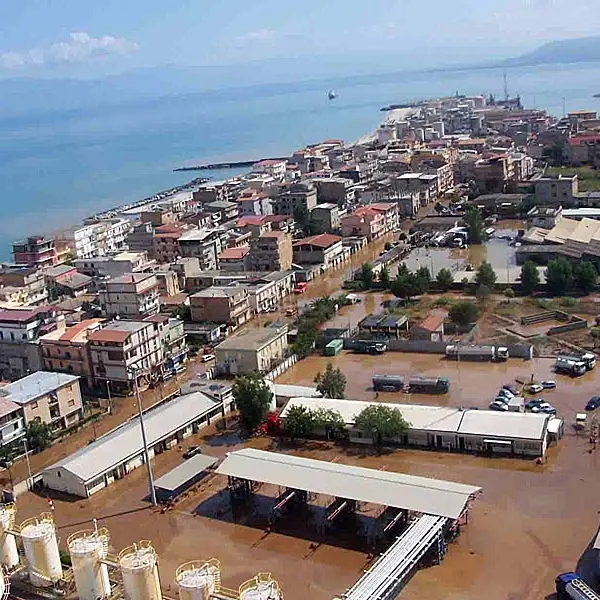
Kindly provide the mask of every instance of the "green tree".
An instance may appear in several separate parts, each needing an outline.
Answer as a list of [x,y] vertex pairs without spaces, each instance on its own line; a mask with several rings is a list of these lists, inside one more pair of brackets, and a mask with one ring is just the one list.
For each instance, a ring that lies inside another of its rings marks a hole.
[[315,426],[314,416],[311,410],[303,406],[292,406],[287,412],[285,420],[285,430],[290,437],[294,439],[301,438],[309,438],[313,433]]
[[497,278],[495,271],[489,262],[485,261],[482,262],[477,271],[475,279],[475,283],[479,286],[486,286],[492,290],[494,286]]
[[595,266],[590,261],[582,261],[577,264],[574,269],[573,274],[576,287],[580,291],[586,296],[596,288],[597,273]]
[[381,271],[379,275],[379,280],[383,286],[387,289],[390,287],[390,273],[388,268],[384,267]]
[[252,432],[264,419],[272,403],[273,395],[263,378],[257,373],[237,377],[232,389],[233,396],[240,415],[240,423],[243,429],[247,432]]
[[489,297],[489,296],[491,292],[490,288],[486,285],[480,285],[476,290],[476,295],[478,299],[484,300]]
[[410,274],[410,271],[404,262],[403,262],[398,265],[397,273],[397,277],[399,277]]
[[480,209],[474,205],[467,207],[463,219],[467,228],[470,243],[475,244],[481,244],[485,236],[484,221]]
[[428,290],[431,279],[431,274],[428,268],[423,266],[416,270],[415,275],[422,283],[425,292]]
[[347,378],[339,368],[334,368],[331,362],[328,362],[324,373],[318,372],[315,377],[316,388],[324,397],[331,398],[335,398],[339,399],[344,398],[344,394],[347,382]]
[[463,301],[453,304],[449,309],[448,313],[450,320],[454,323],[462,325],[467,325],[475,321],[479,314],[479,309],[475,303],[468,301]]
[[407,273],[409,274],[399,276],[391,283],[391,292],[397,297],[407,300],[417,295],[423,294],[425,290],[425,282],[412,273]]
[[526,261],[522,267],[520,276],[521,284],[521,290],[523,294],[528,295],[532,294],[536,290],[539,285],[540,281],[538,269],[533,261]]
[[596,348],[598,343],[599,340],[600,342],[600,327],[597,326],[590,329],[590,336],[592,337],[594,344],[594,348]]
[[446,268],[441,268],[436,277],[436,281],[437,285],[443,292],[447,292],[453,284],[454,278],[450,270]]
[[366,290],[370,289],[374,280],[374,274],[370,263],[366,262],[361,265],[361,275],[360,275],[363,287]]
[[314,429],[325,430],[327,437],[340,437],[345,430],[346,425],[340,412],[332,409],[316,408],[312,413],[314,421]]
[[515,297],[515,293],[513,289],[511,287],[507,287],[504,292],[504,296],[508,299],[507,300],[509,304],[511,302],[509,301]]
[[298,205],[293,211],[293,216],[295,221],[297,225],[306,235],[310,235],[310,225],[311,223],[310,214],[306,206],[302,205]]
[[392,245],[390,241],[386,242],[384,246],[384,250],[387,251],[391,250],[393,246]]
[[573,281],[573,271],[570,263],[564,257],[560,257],[550,261],[546,270],[546,276],[547,286],[551,294],[559,296],[564,295],[566,291],[572,287]]
[[371,436],[375,446],[381,446],[384,440],[391,440],[400,436],[409,429],[410,425],[404,418],[399,409],[381,404],[371,404],[362,410],[355,418],[355,427],[362,432],[364,436]]
[[175,308],[171,313],[171,317],[177,318],[183,321],[187,322],[191,321],[191,310],[190,306],[180,305]]
[[52,438],[52,429],[49,424],[44,423],[32,422],[27,426],[26,436],[29,449],[38,452],[46,449],[51,446]]

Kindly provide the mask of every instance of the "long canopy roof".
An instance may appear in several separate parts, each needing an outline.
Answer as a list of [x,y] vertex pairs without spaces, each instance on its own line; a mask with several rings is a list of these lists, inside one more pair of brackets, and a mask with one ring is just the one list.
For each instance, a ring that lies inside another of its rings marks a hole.
[[455,519],[459,517],[470,497],[482,489],[474,486],[427,478],[334,463],[248,448],[229,453],[217,470],[219,474],[338,497],[387,506]]

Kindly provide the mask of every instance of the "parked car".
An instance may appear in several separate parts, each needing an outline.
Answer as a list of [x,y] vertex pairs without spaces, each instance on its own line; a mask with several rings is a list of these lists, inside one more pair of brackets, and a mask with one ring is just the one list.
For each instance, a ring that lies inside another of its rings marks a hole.
[[511,384],[506,384],[502,386],[502,389],[505,390],[509,391],[513,396],[516,396],[518,392],[517,388],[515,385]]
[[512,398],[502,395],[498,395],[494,400],[494,402],[500,402],[504,404],[508,404]]
[[499,411],[508,411],[508,407],[505,403],[498,401],[493,401],[489,406],[490,410]]
[[533,414],[534,413],[542,413],[555,415],[557,411],[554,407],[552,407],[549,403],[543,402],[542,403],[532,409]]
[[215,359],[215,355],[213,354],[206,354],[201,357],[201,361],[204,362],[208,362]]
[[529,401],[526,405],[525,404],[526,409],[531,410],[538,407],[545,402],[544,401],[544,400],[540,398]]
[[592,396],[585,406],[585,410],[588,411],[592,411],[600,407],[600,396]]
[[499,390],[498,396],[502,396],[507,398],[510,399],[514,398],[516,396],[512,392],[504,388],[500,389],[502,390]]
[[541,384],[537,383],[533,384],[531,384],[528,388],[528,392],[532,394],[536,394],[539,393],[544,390],[544,388]]
[[187,460],[188,459],[192,457],[202,453],[202,449],[198,446],[194,445],[191,445],[183,454],[183,458]]
[[556,382],[552,380],[545,380],[547,381],[543,381],[539,384],[545,389],[552,389],[556,388]]

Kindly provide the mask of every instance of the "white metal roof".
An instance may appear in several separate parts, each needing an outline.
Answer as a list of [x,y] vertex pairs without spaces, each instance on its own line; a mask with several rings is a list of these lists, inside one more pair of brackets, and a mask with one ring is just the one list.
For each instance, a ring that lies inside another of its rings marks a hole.
[[316,388],[312,387],[296,385],[283,384],[273,383],[273,391],[275,396],[292,398],[301,396],[312,397],[321,397],[322,394],[316,390]]
[[[47,471],[59,468],[70,472],[84,482],[92,480],[125,461],[140,454],[143,448],[138,416],[103,436],[91,444],[79,450],[44,470]],[[149,448],[220,405],[201,393],[197,392],[173,399],[144,414],[144,423]]]
[[229,453],[216,472],[220,474],[308,491],[326,495],[420,512],[455,519],[459,517],[470,497],[482,489],[474,486],[421,477],[340,464],[248,448]]
[[182,463],[155,481],[155,487],[170,491],[175,491],[183,485],[191,480],[197,475],[217,462],[218,458],[202,454],[197,454]]
[[[411,425],[411,429],[427,429],[433,431],[456,432],[464,412],[457,408],[406,404],[386,403],[380,403],[386,406],[399,409],[403,416]],[[341,399],[317,398],[292,398],[286,405],[281,414],[281,418],[285,418],[290,408],[294,406],[304,406],[313,410],[321,408],[334,410],[340,413],[346,424],[353,424],[357,415],[365,408],[374,403],[369,402]]]
[[4,392],[8,394],[7,398],[13,402],[23,405],[35,400],[47,394],[55,391],[67,385],[71,385],[80,380],[78,376],[63,373],[43,371],[37,371],[2,388]]
[[469,410],[465,412],[458,431],[459,434],[467,434],[495,437],[541,440],[545,433],[549,415],[526,413],[497,412],[488,410]]

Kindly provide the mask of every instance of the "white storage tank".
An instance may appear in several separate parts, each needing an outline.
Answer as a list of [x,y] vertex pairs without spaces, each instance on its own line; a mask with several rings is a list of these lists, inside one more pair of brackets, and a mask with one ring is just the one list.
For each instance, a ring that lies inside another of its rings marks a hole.
[[30,582],[37,587],[50,587],[61,579],[63,575],[54,521],[51,513],[43,513],[38,517],[26,520],[20,526],[21,535],[26,557],[29,565]]
[[158,570],[158,558],[154,549],[149,541],[142,541],[123,550],[119,555],[119,560],[126,600],[162,600],[162,595]]
[[16,512],[16,507],[14,503],[8,503],[6,504],[0,504],[0,563],[10,571],[16,567],[19,562],[19,557],[15,535],[7,532],[14,528]]
[[102,528],[98,529],[78,532],[68,537],[67,544],[71,559],[73,574],[77,592],[80,600],[96,600],[110,597],[111,589],[107,565],[101,562],[108,555],[109,535],[107,529]]
[[270,573],[259,573],[256,577],[242,584],[239,589],[239,594],[240,600],[282,600],[282,595],[277,582],[273,580]]
[[221,579],[221,572],[219,560],[212,559],[209,561],[194,561],[186,563],[177,569],[175,579],[178,587],[180,600],[208,600],[211,595],[220,589]]

